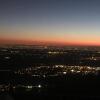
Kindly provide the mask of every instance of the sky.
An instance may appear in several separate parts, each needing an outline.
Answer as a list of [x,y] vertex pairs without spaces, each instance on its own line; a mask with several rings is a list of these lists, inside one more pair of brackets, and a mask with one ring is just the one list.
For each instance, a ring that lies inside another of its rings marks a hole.
[[0,43],[18,43],[31,44],[37,42],[37,43],[42,42],[56,44],[75,45],[100,45],[100,0],[0,0]]

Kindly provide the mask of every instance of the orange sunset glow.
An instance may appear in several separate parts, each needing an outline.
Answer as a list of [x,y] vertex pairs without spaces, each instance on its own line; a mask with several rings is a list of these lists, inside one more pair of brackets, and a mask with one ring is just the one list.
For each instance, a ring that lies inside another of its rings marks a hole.
[[0,44],[42,44],[63,45],[83,45],[81,46],[88,45],[93,45],[100,46],[100,14],[98,9],[100,6],[92,1],[90,2],[79,2],[81,1],[76,2],[72,0],[73,1],[68,1],[60,2],[62,1],[56,2],[48,1],[43,3],[42,1],[41,3],[35,2],[36,3],[27,2],[30,4],[24,3],[25,4],[12,1],[11,4],[8,4],[9,2],[5,4],[0,6],[1,7],[0,26]]

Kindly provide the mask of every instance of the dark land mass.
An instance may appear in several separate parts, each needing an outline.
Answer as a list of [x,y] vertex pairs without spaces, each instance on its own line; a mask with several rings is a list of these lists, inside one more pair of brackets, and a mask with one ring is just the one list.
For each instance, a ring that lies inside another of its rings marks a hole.
[[[15,46],[2,46],[4,47],[0,47],[0,92],[0,100],[17,100],[21,99],[26,100],[35,100],[46,99],[53,100],[51,99],[65,100],[63,99],[71,100],[75,100],[75,99],[79,100],[85,99],[83,100],[90,99],[94,99],[92,100],[100,99],[100,92],[99,94],[100,86],[100,77],[99,73],[97,74],[75,74],[69,73],[65,75],[60,75],[54,76],[51,74],[44,77],[40,76],[36,76],[36,77],[29,74],[22,74],[24,75],[19,74],[15,74],[16,71],[25,69],[31,67],[34,69],[37,66],[53,66],[57,65],[76,66],[90,66],[96,68],[96,67],[100,67],[100,48],[98,47],[57,47],[37,46],[19,46],[21,47]],[[27,89],[21,86],[28,86],[28,89]],[[8,90],[5,89],[5,86],[8,86]],[[34,88],[33,88],[29,86],[38,86]]]

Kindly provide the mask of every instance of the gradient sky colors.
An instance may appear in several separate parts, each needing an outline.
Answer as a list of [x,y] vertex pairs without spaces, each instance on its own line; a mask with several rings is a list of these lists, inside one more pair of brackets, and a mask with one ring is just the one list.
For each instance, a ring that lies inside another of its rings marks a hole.
[[54,43],[70,45],[100,45],[100,0],[0,0],[0,43],[24,43],[31,44],[35,42],[33,41],[49,43]]

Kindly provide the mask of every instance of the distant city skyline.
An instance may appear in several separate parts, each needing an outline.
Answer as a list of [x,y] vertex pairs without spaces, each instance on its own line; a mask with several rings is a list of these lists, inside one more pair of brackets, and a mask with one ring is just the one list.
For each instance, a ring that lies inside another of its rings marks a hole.
[[27,44],[42,43],[49,44],[68,45],[96,45],[100,46],[100,1],[98,0],[0,0],[0,44],[20,44],[18,43]]

